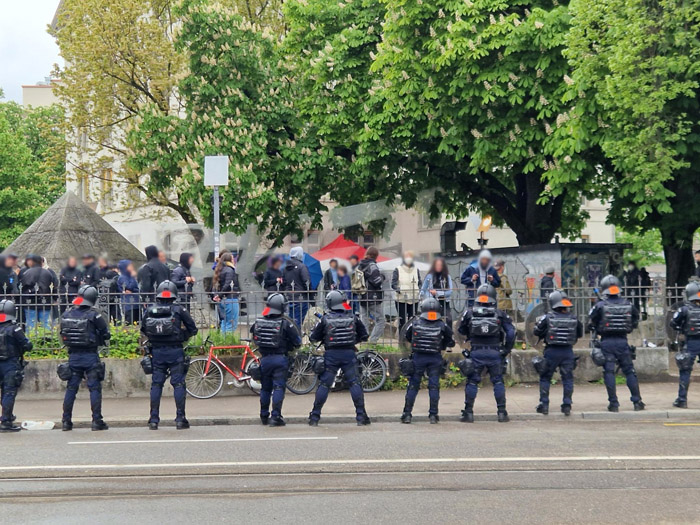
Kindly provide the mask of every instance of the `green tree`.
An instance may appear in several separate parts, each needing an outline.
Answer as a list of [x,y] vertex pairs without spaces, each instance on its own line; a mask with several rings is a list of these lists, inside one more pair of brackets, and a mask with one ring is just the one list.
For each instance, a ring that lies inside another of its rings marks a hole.
[[[562,54],[570,17],[565,3],[558,5],[540,1],[440,0],[431,2],[396,0],[329,3],[322,0],[296,0],[285,5],[290,31],[285,43],[291,60],[297,61],[297,74],[303,89],[298,108],[316,125],[331,151],[345,160],[342,172],[352,175],[353,185],[330,194],[342,203],[381,197],[413,206],[427,190],[432,190],[430,211],[434,216],[441,212],[463,216],[467,208],[491,214],[512,228],[521,244],[548,242],[555,234],[576,235],[584,218],[580,205],[580,193],[590,196],[599,172],[589,157],[556,159],[543,153],[547,143],[558,140],[553,131],[567,120],[570,106],[561,101],[566,90],[568,64]],[[567,185],[567,191],[551,195],[544,176],[547,171],[571,160],[586,175]]]
[[[628,231],[660,229],[666,264],[668,284],[684,285],[693,271],[692,248],[693,233],[700,227],[700,209],[697,205],[700,156],[700,93],[698,89],[700,76],[700,1],[649,0],[573,0],[572,5],[573,20],[568,42],[567,55],[573,68],[571,87],[564,99],[575,106],[565,126],[558,130],[561,138],[550,152],[558,159],[601,151],[601,164],[610,165],[612,174],[603,186],[612,197],[611,220]],[[573,162],[570,169],[562,167],[550,173],[555,192],[564,191],[583,174]]]
[[661,238],[661,232],[657,229],[652,229],[633,233],[618,230],[616,233],[616,243],[632,244],[632,248],[625,251],[626,259],[636,262],[639,267],[647,266],[664,262],[663,249]]
[[250,225],[265,221],[259,226],[269,237],[279,242],[289,233],[298,233],[303,225],[320,226],[321,212],[326,210],[320,199],[326,191],[327,172],[334,159],[318,149],[315,136],[298,115],[293,105],[298,90],[290,79],[285,62],[278,53],[274,33],[261,31],[238,15],[233,9],[200,1],[184,2],[177,48],[188,58],[188,73],[178,87],[185,109],[183,116],[168,114],[153,104],[141,112],[139,125],[129,133],[128,142],[132,152],[130,165],[135,172],[148,173],[150,184],[165,191],[174,187],[181,201],[190,203],[208,220],[211,216],[211,192],[203,185],[203,160],[205,155],[228,155],[230,160],[230,184],[223,192],[221,217],[223,229],[241,233]]

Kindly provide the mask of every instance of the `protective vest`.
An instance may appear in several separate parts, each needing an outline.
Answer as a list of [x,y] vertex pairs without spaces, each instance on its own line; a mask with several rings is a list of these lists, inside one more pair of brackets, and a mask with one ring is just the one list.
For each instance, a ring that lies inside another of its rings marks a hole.
[[162,343],[183,342],[181,324],[178,317],[174,315],[173,307],[169,305],[156,305],[148,309],[146,318],[143,321],[144,332],[151,343]]
[[418,269],[415,265],[409,268],[401,264],[398,268],[398,287],[400,291],[397,295],[396,302],[405,303],[418,303],[420,290]]
[[282,336],[283,318],[267,318],[263,317],[256,320],[255,325],[254,341],[259,348],[263,351],[276,351],[281,349],[282,343]]
[[412,330],[412,350],[424,353],[438,353],[442,350],[443,334],[443,323],[440,321],[430,321],[423,319],[418,319],[413,323]]
[[501,331],[501,321],[497,314],[497,310],[495,308],[487,307],[473,307],[469,331],[472,337],[491,337],[499,335]]
[[79,317],[72,317],[68,311],[61,320],[60,327],[60,333],[63,343],[68,347],[69,351],[74,348],[96,348],[98,345],[98,336],[94,321],[91,315]]
[[573,315],[569,316],[563,316],[550,313],[547,317],[547,327],[546,344],[551,345],[570,346],[576,343],[577,339],[577,335],[578,321]]
[[0,327],[0,361],[4,361],[11,358],[18,357],[16,350],[15,339],[13,334],[15,326],[12,322]]
[[700,307],[690,302],[687,306],[687,314],[686,321],[684,325],[684,334],[691,337],[700,336]]
[[355,316],[351,314],[349,315],[334,315],[325,317],[326,327],[324,339],[324,345],[326,350],[336,348],[351,348],[355,346],[357,342],[355,323]]
[[631,303],[615,304],[607,302],[603,305],[601,319],[598,328],[598,333],[604,335],[624,335],[629,334],[632,330],[632,307]]

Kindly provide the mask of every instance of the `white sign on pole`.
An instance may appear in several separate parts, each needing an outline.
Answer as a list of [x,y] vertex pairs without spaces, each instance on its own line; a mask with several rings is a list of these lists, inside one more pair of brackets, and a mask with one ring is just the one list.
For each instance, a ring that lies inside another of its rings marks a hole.
[[205,156],[204,175],[204,184],[209,187],[214,186],[228,186],[229,156]]

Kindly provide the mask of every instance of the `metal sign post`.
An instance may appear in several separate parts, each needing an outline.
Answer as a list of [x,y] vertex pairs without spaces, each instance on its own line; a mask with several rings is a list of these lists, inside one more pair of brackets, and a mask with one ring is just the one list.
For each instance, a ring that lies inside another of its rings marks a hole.
[[228,178],[229,160],[228,156],[205,156],[204,175],[204,183],[206,187],[213,187],[213,226],[214,230],[213,234],[214,242],[214,258],[216,258],[221,249],[220,242],[220,198],[219,187],[228,185]]

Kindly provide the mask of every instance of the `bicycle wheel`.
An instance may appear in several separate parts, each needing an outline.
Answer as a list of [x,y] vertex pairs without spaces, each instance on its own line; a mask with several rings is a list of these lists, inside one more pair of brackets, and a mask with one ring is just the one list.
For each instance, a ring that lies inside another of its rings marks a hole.
[[216,362],[211,361],[208,372],[205,374],[208,358],[196,358],[191,361],[185,380],[187,393],[193,397],[199,399],[208,399],[213,397],[220,392],[223,385],[224,374],[221,368]]
[[379,355],[373,352],[363,352],[357,355],[359,365],[360,379],[363,391],[368,393],[378,391],[385,384],[387,375],[387,365],[383,358]]
[[[260,382],[256,381],[251,378],[245,380],[247,385],[255,394],[260,395],[261,387],[262,386]],[[252,359],[247,360],[244,370],[245,375],[249,375],[248,371],[250,367],[256,360]]]
[[287,381],[287,389],[291,392],[298,395],[304,395],[314,390],[318,383],[319,379],[313,368],[313,362],[312,355],[307,353],[300,353],[293,357],[292,367],[291,365],[290,375]]

